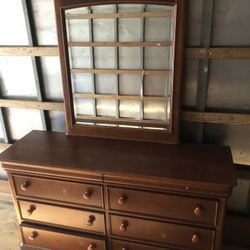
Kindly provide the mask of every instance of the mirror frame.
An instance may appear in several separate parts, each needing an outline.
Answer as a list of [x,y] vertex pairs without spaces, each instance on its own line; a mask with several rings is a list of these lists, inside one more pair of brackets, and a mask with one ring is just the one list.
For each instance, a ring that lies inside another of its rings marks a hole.
[[[107,138],[153,142],[162,143],[176,144],[180,143],[180,131],[181,85],[183,73],[184,42],[185,6],[185,0],[117,0],[97,0],[93,1],[87,0],[55,0],[55,6],[57,29],[61,67],[63,86],[66,117],[66,133],[69,135],[75,135],[91,137]],[[167,5],[175,6],[176,14],[175,39],[174,48],[174,66],[173,89],[172,104],[171,102],[172,115],[170,125],[170,131],[117,127],[112,127],[92,125],[75,124],[72,90],[71,83],[71,76],[67,43],[67,37],[65,17],[65,10],[80,7],[102,5],[106,4],[144,4]]]

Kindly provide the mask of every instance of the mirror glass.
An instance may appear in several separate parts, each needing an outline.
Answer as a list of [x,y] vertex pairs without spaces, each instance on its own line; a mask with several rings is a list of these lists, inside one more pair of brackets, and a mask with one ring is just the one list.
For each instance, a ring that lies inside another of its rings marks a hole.
[[165,130],[171,132],[172,100],[174,61],[175,6],[135,4],[118,4],[114,5],[102,5],[65,10],[65,17],[67,32],[67,41],[71,75],[71,81],[74,109],[75,124],[106,126],[127,127],[133,128]]

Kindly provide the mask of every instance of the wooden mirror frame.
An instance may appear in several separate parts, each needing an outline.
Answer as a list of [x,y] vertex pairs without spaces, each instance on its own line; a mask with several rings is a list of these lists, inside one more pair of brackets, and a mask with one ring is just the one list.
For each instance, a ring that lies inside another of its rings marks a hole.
[[[181,95],[181,87],[183,67],[184,39],[185,0],[121,0],[117,1],[113,0],[97,0],[93,1],[87,0],[55,0],[55,7],[57,27],[58,38],[60,57],[65,105],[67,132],[68,135],[77,135],[93,137],[107,138],[131,140],[144,141],[175,144],[180,143],[180,117]],[[65,19],[65,10],[74,8],[98,5],[103,5],[106,4],[144,4],[167,5],[175,6],[176,20],[175,32],[174,55],[173,93],[171,106],[172,112],[172,117],[170,125],[171,130],[170,131],[136,129],[134,128],[109,127],[93,125],[94,126],[88,126],[75,123],[73,100],[72,92],[71,79],[67,41],[67,35]]]

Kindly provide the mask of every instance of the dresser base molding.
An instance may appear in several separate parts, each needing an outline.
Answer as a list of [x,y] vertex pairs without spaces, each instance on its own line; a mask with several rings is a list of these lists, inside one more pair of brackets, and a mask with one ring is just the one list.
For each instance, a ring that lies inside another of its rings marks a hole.
[[38,247],[25,244],[22,242],[20,244],[20,250],[52,250],[54,249],[50,249]]

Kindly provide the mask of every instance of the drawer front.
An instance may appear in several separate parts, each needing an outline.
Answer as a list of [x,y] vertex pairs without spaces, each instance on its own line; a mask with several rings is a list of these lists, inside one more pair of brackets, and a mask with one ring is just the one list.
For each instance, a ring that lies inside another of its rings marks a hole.
[[162,248],[151,246],[144,245],[140,244],[127,242],[114,240],[111,240],[111,250],[169,250],[166,248]]
[[105,250],[105,241],[100,239],[96,239],[83,236],[77,236],[69,234],[58,232],[39,229],[28,227],[21,227],[22,234],[23,236],[23,240],[24,244],[42,248],[46,248],[56,250]]
[[165,194],[131,190],[127,189],[112,188],[108,188],[109,204],[110,211],[111,210],[130,212],[163,217],[173,219],[183,220],[198,223],[211,225],[215,225],[216,221],[217,209],[217,202],[212,200],[206,200],[182,196],[173,195],[169,194]]
[[13,179],[17,195],[20,195],[30,197],[34,197],[66,202],[84,205],[98,207],[103,207],[102,187],[97,185],[84,184],[64,181],[53,180],[41,178],[20,176],[14,174]]
[[104,216],[102,213],[98,213],[94,212],[75,209],[67,208],[51,205],[44,204],[35,202],[22,201],[18,201],[21,213],[21,217],[25,220],[29,220],[47,223],[66,227],[79,229],[87,231],[95,232],[104,234],[105,230],[104,220]]
[[214,235],[214,231],[212,230],[205,229],[188,226],[169,223],[134,218],[122,216],[110,215],[111,225],[111,232],[113,236],[127,237],[132,239],[136,239],[151,242],[162,243],[170,246],[187,248],[196,249],[211,250],[213,245]]

